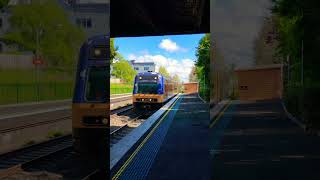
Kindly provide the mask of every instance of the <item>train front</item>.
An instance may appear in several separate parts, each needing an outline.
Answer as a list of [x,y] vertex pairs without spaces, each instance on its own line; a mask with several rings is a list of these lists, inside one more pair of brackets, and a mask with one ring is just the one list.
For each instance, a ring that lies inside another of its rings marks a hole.
[[133,95],[133,104],[136,109],[151,109],[161,107],[163,102],[164,102],[164,79],[162,75],[158,73],[152,72],[147,72],[143,73],[138,73],[135,77]]
[[83,154],[102,154],[98,151],[103,151],[107,149],[108,145],[107,145],[109,134],[108,135],[109,119],[109,109],[110,105],[109,100],[109,71],[110,67],[109,56],[109,38],[106,36],[98,36],[90,39],[82,46],[80,51],[76,77],[72,109],[72,118],[73,136],[75,141],[74,144],[75,150]]

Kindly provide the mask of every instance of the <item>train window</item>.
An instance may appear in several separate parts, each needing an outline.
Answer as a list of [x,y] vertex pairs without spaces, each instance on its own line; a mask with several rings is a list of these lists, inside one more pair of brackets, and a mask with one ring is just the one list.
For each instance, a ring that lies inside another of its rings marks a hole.
[[88,72],[88,74],[86,86],[86,99],[87,101],[100,102],[106,102],[107,100],[108,95],[107,93],[107,89],[108,83],[107,85],[108,72],[107,67],[91,67]]
[[142,94],[158,94],[158,84],[156,83],[149,83],[139,82],[137,86],[137,93]]
[[89,52],[89,59],[92,60],[107,60],[107,46],[96,46],[92,48],[91,48]]

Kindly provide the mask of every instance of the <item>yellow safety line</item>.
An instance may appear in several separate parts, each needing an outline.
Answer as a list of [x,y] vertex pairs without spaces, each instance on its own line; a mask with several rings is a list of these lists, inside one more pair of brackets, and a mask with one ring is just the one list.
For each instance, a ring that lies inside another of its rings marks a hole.
[[212,128],[217,122],[221,117],[229,106],[230,106],[231,102],[230,100],[224,109],[223,109],[215,119],[209,126],[209,128]]
[[140,150],[151,136],[157,128],[159,125],[161,123],[178,101],[178,99],[181,97],[179,96],[176,101],[175,101],[173,105],[170,106],[170,107],[165,114],[159,121],[156,125],[150,132],[142,142],[137,148],[130,156],[119,170],[112,178],[112,180],[115,180],[119,178],[119,177],[123,172],[135,156]]

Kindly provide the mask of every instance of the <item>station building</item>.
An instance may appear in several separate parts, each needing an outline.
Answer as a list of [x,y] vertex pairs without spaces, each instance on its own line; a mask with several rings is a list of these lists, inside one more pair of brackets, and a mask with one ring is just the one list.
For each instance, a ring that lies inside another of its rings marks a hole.
[[283,84],[282,69],[282,64],[274,64],[270,65],[258,66],[252,68],[248,68],[236,69],[235,71],[237,75],[238,83],[238,91],[240,100],[261,100],[278,99],[282,99]]
[[139,73],[146,72],[155,72],[155,63],[153,62],[137,62],[134,60],[130,60],[129,62],[130,64],[133,68],[135,70]]

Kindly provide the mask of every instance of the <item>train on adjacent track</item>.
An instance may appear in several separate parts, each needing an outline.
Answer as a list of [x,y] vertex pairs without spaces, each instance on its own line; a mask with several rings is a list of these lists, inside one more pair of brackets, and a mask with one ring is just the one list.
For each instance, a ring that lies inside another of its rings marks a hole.
[[178,82],[176,82],[169,78],[165,78],[164,76],[159,73],[153,72],[145,72],[141,73],[138,73],[135,77],[134,81],[133,98],[133,104],[136,109],[148,109],[159,108],[171,98],[177,94],[178,92],[179,86]]
[[107,151],[108,145],[109,131],[110,94],[109,84],[110,72],[110,62],[109,37],[106,35],[96,36],[89,39],[83,44],[80,50],[78,63],[77,67],[76,78],[72,108],[72,122],[74,145],[75,150],[83,154],[107,154],[107,152],[101,152],[103,151]]

